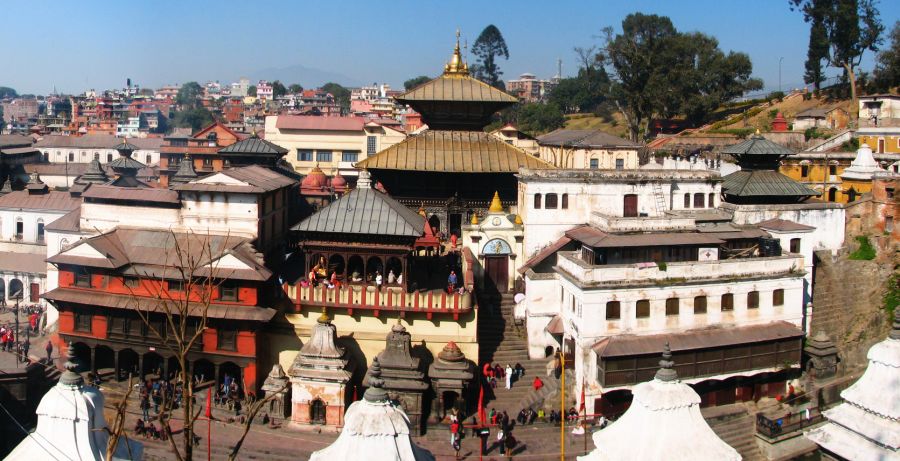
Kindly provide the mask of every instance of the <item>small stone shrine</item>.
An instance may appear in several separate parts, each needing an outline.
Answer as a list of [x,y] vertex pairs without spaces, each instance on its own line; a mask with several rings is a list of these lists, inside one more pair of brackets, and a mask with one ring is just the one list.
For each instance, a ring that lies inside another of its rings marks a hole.
[[[421,435],[423,422],[423,394],[429,386],[425,379],[424,373],[420,369],[420,359],[411,357],[411,336],[403,325],[397,324],[393,326],[386,339],[386,348],[377,357],[381,367],[384,388],[387,392],[391,401],[398,402],[410,419],[413,435]],[[365,384],[372,378],[370,369]]]
[[270,417],[284,419],[290,415],[290,379],[285,373],[281,365],[275,364],[268,376],[265,380],[261,388],[266,398],[273,396],[268,403],[266,410]]
[[466,403],[465,399],[469,385],[474,376],[472,364],[461,351],[454,341],[450,341],[438,355],[437,359],[429,366],[428,375],[437,398],[437,406],[433,410],[434,423],[442,421],[449,410],[455,406],[462,411],[466,411]]
[[314,325],[310,339],[300,350],[288,372],[292,386],[291,396],[292,402],[291,420],[296,423],[341,426],[343,422],[344,407],[347,400],[347,385],[352,375],[353,363],[347,358],[345,349],[335,346],[336,329],[327,313],[323,312]]
[[838,351],[835,345],[823,330],[819,330],[813,337],[808,339],[804,351],[809,357],[807,368],[810,373],[813,380],[818,381],[827,380],[835,376],[837,368],[837,357]]

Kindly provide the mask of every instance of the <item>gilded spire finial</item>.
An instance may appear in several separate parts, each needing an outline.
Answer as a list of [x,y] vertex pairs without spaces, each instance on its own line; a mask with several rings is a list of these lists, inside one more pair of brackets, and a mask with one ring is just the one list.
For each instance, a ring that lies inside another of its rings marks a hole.
[[327,313],[327,307],[323,306],[321,315],[320,315],[318,319],[318,323],[326,324],[330,323],[330,318],[328,314]]
[[489,211],[492,213],[503,212],[503,208],[500,199],[499,194],[496,190],[495,193],[490,204]]
[[456,35],[456,42],[454,50],[449,63],[445,65],[444,74],[446,76],[465,76],[469,74],[468,67],[462,58],[460,48],[460,32],[457,28]]
[[471,221],[471,225],[478,225],[479,223],[478,217],[477,213],[473,213],[472,216]]

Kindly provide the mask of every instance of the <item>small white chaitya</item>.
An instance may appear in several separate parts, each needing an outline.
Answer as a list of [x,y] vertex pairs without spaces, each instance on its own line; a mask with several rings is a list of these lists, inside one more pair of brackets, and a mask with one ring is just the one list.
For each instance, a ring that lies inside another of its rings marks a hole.
[[[65,363],[66,371],[62,374],[57,384],[48,391],[41,400],[36,412],[38,419],[37,428],[26,437],[4,460],[10,461],[23,460],[80,460],[105,461],[109,437],[103,412],[105,397],[96,387],[85,385],[82,376],[75,372],[77,365],[70,360]],[[111,461],[122,460],[139,460],[143,458],[143,444],[132,440],[127,440],[123,437],[119,441]]]
[[633,400],[630,407],[617,421],[592,436],[597,448],[587,455],[579,457],[579,461],[605,461],[648,460],[736,461],[741,459],[740,454],[716,435],[701,415],[700,408],[701,397],[689,386],[678,380],[669,346],[666,344],[658,372],[653,380],[636,385],[633,390]]
[[832,458],[867,461],[900,460],[900,384],[900,309],[895,309],[893,327],[887,339],[871,347],[867,356],[869,363],[866,370],[859,380],[840,394],[845,402],[823,413],[829,422],[806,433],[807,437],[820,446],[823,451]]
[[381,369],[376,356],[369,371],[369,387],[366,391],[362,400],[352,403],[344,416],[344,427],[337,440],[326,448],[313,453],[309,461],[340,461],[344,460],[365,461],[434,461],[434,457],[430,452],[414,444],[410,438],[409,420],[404,411],[389,400],[387,392],[383,388],[384,382],[381,378]]

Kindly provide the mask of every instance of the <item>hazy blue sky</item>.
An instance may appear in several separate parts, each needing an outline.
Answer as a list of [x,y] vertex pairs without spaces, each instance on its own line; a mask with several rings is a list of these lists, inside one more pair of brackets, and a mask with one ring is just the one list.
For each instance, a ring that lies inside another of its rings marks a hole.
[[[399,87],[406,78],[422,74],[437,75],[450,52],[457,26],[471,44],[483,28],[492,22],[502,31],[510,51],[510,60],[499,62],[507,79],[528,71],[544,78],[556,73],[556,58],[562,58],[564,75],[572,74],[577,66],[573,46],[591,46],[604,26],[619,27],[624,16],[635,11],[669,16],[679,30],[703,32],[718,37],[721,49],[743,51],[752,57],[755,75],[763,79],[768,89],[778,88],[778,59],[783,56],[782,81],[785,86],[801,83],[809,30],[800,13],[790,11],[787,0],[569,1],[562,0],[493,2],[487,1],[265,1],[24,1],[3,1],[4,24],[0,31],[4,66],[0,67],[0,85],[13,87],[21,93],[47,93],[55,87],[63,93],[123,86],[126,76],[145,87],[192,80],[229,82],[241,76],[266,77],[266,70],[300,66],[346,76],[347,83],[386,82]],[[900,0],[880,2],[881,17],[888,29],[900,16]],[[863,62],[863,69],[872,69],[871,53]],[[322,74],[309,73],[312,81]]]

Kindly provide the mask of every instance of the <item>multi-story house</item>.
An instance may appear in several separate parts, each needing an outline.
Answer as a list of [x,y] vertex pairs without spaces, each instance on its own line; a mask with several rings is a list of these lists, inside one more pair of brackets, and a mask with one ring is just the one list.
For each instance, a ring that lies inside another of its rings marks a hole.
[[215,122],[190,136],[177,135],[167,136],[160,150],[159,169],[161,186],[168,187],[172,176],[177,172],[181,162],[189,157],[193,163],[193,167],[197,172],[206,173],[222,171],[225,167],[225,159],[218,154],[219,150],[247,137],[230,129],[220,122]]
[[537,102],[545,100],[549,95],[553,88],[560,82],[558,77],[548,80],[543,80],[537,79],[535,75],[530,73],[524,73],[519,76],[519,79],[506,81],[506,91],[518,97],[521,101],[530,102]]
[[657,351],[670,342],[681,379],[693,385],[707,405],[731,403],[785,390],[785,383],[799,367],[804,315],[804,275],[808,269],[801,253],[774,248],[772,235],[758,226],[733,224],[730,215],[719,210],[722,178],[711,171],[628,170],[523,170],[520,174],[519,212],[525,224],[525,263],[520,270],[526,285],[524,306],[531,356],[543,357],[546,349],[561,348],[574,364],[577,391],[583,390],[588,413],[615,413],[630,399],[630,388],[656,372]]
[[120,137],[138,137],[142,131],[146,132],[148,128],[145,120],[142,115],[137,116],[130,116],[123,120],[120,120],[117,124],[116,135]]
[[19,122],[24,122],[36,118],[39,112],[39,104],[37,99],[29,99],[20,98],[0,103],[0,107],[2,107],[3,118],[6,123]]
[[856,134],[860,144],[868,144],[875,153],[887,153],[896,154],[900,153],[900,96],[889,94],[863,96],[859,97],[859,127]]
[[80,207],[81,199],[67,192],[51,191],[34,173],[25,189],[0,196],[0,304],[14,304],[17,298],[24,304],[44,304],[40,297],[47,287],[47,265],[45,261],[47,254],[46,227],[70,212]]
[[264,80],[260,80],[256,87],[257,94],[256,95],[257,98],[262,101],[266,101],[274,99],[274,92],[272,84]]
[[[62,164],[67,163],[81,163],[86,164],[96,159],[103,164],[111,162],[119,156],[114,146],[121,144],[123,139],[112,135],[94,134],[93,135],[75,136],[47,135],[35,143],[35,147],[41,152],[45,161]],[[160,159],[160,151],[163,144],[163,138],[127,138],[127,142],[134,145],[138,148],[133,154],[133,158],[149,166],[158,164]]]
[[561,168],[590,169],[636,169],[639,163],[638,152],[643,145],[596,130],[579,130],[559,129],[538,137],[539,153],[540,158]]
[[367,122],[361,117],[327,117],[281,115],[265,117],[265,139],[289,150],[286,159],[300,174],[306,174],[316,166],[328,173],[339,171],[345,177],[356,176],[355,163],[405,139],[405,133],[387,125],[383,125],[373,121]]

